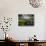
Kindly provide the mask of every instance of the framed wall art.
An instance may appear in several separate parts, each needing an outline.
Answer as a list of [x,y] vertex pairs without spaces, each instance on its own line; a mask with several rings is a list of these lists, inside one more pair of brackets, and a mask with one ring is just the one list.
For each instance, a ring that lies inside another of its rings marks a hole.
[[34,14],[18,14],[18,26],[34,26]]

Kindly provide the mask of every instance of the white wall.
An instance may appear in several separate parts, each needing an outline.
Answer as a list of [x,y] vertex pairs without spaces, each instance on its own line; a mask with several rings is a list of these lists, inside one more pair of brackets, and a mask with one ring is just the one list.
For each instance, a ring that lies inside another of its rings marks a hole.
[[[46,8],[45,8],[46,6],[40,7],[40,8],[33,8],[30,5],[28,0],[0,0],[0,15],[1,17],[6,16],[6,17],[13,17],[12,27],[11,28],[10,31],[7,32],[10,33],[13,37],[16,38],[17,40],[27,40],[29,37],[31,37],[35,34],[37,35],[37,37],[39,40],[44,40],[45,39],[45,35],[46,33],[45,33],[45,28],[44,28],[45,27],[45,15],[46,15],[45,11],[46,12]],[[34,14],[35,17],[35,25],[34,26],[30,26],[30,27],[20,27],[18,26],[18,14]],[[0,36],[0,39],[2,39],[2,36]],[[0,32],[0,35],[2,31]],[[45,33],[45,34],[44,34]]]

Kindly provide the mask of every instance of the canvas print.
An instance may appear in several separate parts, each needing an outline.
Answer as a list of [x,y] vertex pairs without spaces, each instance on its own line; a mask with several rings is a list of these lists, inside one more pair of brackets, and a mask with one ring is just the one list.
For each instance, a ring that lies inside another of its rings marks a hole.
[[34,14],[18,14],[18,26],[34,26]]

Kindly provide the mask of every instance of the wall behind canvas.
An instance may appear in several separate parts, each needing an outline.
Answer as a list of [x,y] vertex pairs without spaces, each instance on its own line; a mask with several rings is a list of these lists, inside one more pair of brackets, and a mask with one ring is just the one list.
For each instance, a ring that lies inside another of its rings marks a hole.
[[[30,5],[28,0],[0,0],[0,19],[4,17],[4,16],[8,17],[12,17],[13,18],[12,23],[12,25],[10,31],[7,32],[11,35],[12,35],[11,38],[13,36],[14,39],[19,40],[28,40],[30,36],[31,38],[35,33],[37,35],[37,39],[42,40],[46,39],[45,36],[46,38],[45,33],[46,35],[45,30],[45,20],[46,22],[45,18],[46,12],[45,14],[46,10],[46,6],[45,6],[38,8],[34,8],[30,6],[32,5]],[[34,26],[24,27],[19,27],[18,24],[18,14],[34,14],[35,18],[34,16],[35,20],[35,25]],[[4,39],[5,38],[1,36],[3,36],[2,33],[4,34],[3,31],[0,31],[0,36],[1,34],[0,39]],[[1,29],[0,28],[0,30],[1,30]]]

